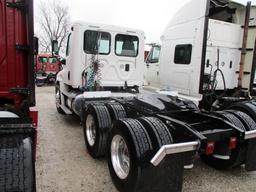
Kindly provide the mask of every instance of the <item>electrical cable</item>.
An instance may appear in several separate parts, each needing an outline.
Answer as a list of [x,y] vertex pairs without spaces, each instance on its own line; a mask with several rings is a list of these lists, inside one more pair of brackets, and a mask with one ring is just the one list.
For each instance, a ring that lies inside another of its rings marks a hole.
[[89,90],[93,90],[97,89],[97,85],[98,87],[101,83],[102,76],[101,69],[100,70],[101,66],[99,60],[99,50],[101,37],[102,33],[101,32],[97,32],[97,36],[96,41],[94,46],[92,55],[91,56],[89,68],[88,67],[87,73],[83,73],[86,74],[86,77],[85,76],[83,77],[87,79],[84,81],[86,82],[85,85]]
[[[218,47],[217,52],[217,59],[216,63],[217,69],[213,72],[213,76],[212,73],[213,67],[210,63],[209,66],[211,67],[210,74],[210,78],[213,79],[209,82],[208,87],[205,94],[205,100],[209,106],[211,106],[212,109],[213,101],[216,99],[223,97],[226,93],[227,90],[226,83],[223,71],[220,68],[220,51]],[[224,87],[224,92],[220,95],[217,94],[216,90],[218,85],[217,76],[218,72],[219,73],[221,74]]]

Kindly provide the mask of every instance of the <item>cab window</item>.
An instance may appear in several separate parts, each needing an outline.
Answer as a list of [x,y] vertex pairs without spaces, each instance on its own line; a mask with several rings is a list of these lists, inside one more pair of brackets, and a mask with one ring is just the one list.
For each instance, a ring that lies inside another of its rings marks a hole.
[[99,54],[108,55],[110,52],[110,46],[111,38],[109,33],[105,32],[101,32],[97,31],[87,30],[84,34],[84,51],[88,54]]
[[186,65],[190,64],[191,60],[192,50],[192,45],[190,44],[185,44],[181,45],[176,45],[175,50],[174,63],[177,64],[186,64]]
[[116,55],[121,56],[131,57],[135,57],[139,55],[138,54],[139,40],[137,36],[133,36],[129,35],[117,34],[115,40],[115,51]]

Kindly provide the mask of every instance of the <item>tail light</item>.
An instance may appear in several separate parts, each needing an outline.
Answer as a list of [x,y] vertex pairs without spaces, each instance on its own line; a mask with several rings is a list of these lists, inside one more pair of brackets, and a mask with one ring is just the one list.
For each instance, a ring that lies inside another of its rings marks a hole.
[[31,117],[33,126],[35,128],[39,127],[38,126],[38,111],[36,107],[30,107],[29,111],[30,109],[30,113],[29,116]]
[[235,137],[231,137],[229,143],[229,149],[231,149],[231,150],[236,148],[237,146],[237,138]]
[[35,161],[36,159],[36,155],[37,139],[37,135],[38,119],[38,111],[36,107],[30,107],[30,115],[29,115],[32,120],[32,124],[35,129],[35,132],[33,140],[33,157]]
[[206,146],[206,155],[210,155],[213,154],[215,146],[215,143],[213,142],[208,142]]

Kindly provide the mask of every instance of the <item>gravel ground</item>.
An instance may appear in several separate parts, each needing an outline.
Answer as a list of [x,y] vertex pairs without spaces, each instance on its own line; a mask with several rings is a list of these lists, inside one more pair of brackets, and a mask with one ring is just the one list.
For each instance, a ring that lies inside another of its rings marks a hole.
[[[41,87],[36,89],[37,95],[37,106],[39,110],[39,137],[36,166],[37,172],[37,188],[39,192],[113,192],[117,192],[111,181],[108,171],[106,160],[93,160],[87,153],[85,149],[82,128],[79,123],[79,119],[69,116],[62,116],[56,112],[54,100],[54,87]],[[203,192],[207,191],[216,192],[234,192],[238,191],[249,192],[256,192],[256,172],[245,172],[243,168],[239,168],[234,170],[221,172],[211,168],[201,162],[199,158],[195,162],[195,167],[191,170],[186,170],[184,174],[184,179],[183,192]]]

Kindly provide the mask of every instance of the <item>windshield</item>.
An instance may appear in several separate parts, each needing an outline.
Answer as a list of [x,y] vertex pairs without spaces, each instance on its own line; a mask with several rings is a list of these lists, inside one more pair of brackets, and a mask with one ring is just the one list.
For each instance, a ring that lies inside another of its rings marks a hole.
[[48,62],[48,58],[46,57],[39,57],[39,63],[47,63]]
[[49,63],[53,64],[58,62],[57,59],[58,58],[52,57],[49,58]]
[[129,35],[124,35],[118,34],[117,36],[116,34],[115,45],[115,51],[116,55],[120,56],[135,57],[138,55],[138,50],[139,42],[138,37]]
[[156,47],[153,47],[147,60],[147,63],[155,63],[159,62],[160,52],[161,48],[158,46],[154,46]]

